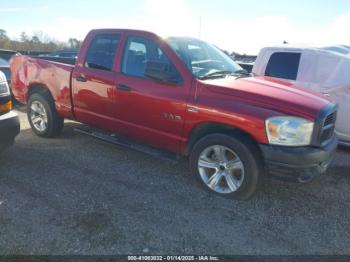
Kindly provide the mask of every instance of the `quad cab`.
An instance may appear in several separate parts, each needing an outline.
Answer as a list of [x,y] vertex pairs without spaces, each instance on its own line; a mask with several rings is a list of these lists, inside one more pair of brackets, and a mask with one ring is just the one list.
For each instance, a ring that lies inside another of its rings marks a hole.
[[60,134],[64,124],[64,119],[70,119],[156,147],[189,157],[191,173],[200,186],[211,192],[237,199],[246,199],[252,196],[262,184],[266,173],[292,180],[305,182],[326,171],[337,145],[333,130],[337,107],[326,98],[305,90],[297,90],[284,82],[267,77],[251,77],[226,55],[213,46],[201,40],[175,37],[164,39],[150,32],[131,30],[102,29],[91,31],[87,36],[74,64],[66,64],[25,56],[17,56],[11,61],[12,84],[13,93],[16,99],[27,105],[28,119],[35,133],[43,137],[54,137]]

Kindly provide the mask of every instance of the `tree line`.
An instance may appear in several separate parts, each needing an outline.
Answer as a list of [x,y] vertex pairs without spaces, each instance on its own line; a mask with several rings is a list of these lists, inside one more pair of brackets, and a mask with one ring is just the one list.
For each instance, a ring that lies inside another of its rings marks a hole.
[[69,38],[67,42],[60,42],[50,37],[46,34],[42,32],[36,32],[32,35],[29,35],[24,32],[21,33],[19,37],[15,39],[11,39],[8,35],[6,30],[0,28],[0,49],[6,49],[18,51],[35,52],[51,52],[59,50],[70,49],[79,49],[82,43],[83,42],[75,38]]

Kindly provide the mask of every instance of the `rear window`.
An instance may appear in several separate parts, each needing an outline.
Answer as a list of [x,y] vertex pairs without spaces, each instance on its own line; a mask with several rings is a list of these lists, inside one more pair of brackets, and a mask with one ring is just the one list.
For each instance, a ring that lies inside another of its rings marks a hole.
[[265,73],[265,76],[269,76],[279,78],[291,80],[296,80],[300,61],[301,54],[299,53],[277,52],[273,54],[272,54],[267,65]]
[[112,70],[115,56],[120,37],[119,34],[104,34],[102,35],[98,35],[94,38],[89,47],[88,50],[85,63],[85,67],[102,70],[110,71]]

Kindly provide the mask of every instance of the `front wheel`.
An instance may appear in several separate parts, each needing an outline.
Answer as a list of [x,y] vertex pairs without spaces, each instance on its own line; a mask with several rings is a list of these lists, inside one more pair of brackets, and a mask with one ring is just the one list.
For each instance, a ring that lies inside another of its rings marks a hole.
[[202,188],[214,193],[240,200],[244,200],[253,196],[262,183],[264,172],[259,153],[256,147],[250,140],[243,137],[235,137],[223,134],[213,134],[205,137],[198,141],[195,145],[190,156],[190,168],[196,180]]
[[57,114],[53,99],[48,94],[44,94],[34,93],[29,97],[27,108],[27,112],[28,120],[32,128],[37,135],[43,137],[54,137],[60,134],[63,127],[64,119]]

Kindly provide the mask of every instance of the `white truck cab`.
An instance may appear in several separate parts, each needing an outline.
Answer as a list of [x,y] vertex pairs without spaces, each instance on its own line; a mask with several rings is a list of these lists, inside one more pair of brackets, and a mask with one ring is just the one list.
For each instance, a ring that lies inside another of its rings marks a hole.
[[256,76],[268,76],[287,81],[293,84],[297,87],[302,87],[328,96],[337,103],[339,107],[336,125],[336,132],[341,144],[350,146],[350,46],[334,46],[318,48],[281,46],[283,47],[266,47],[261,50],[253,67],[252,74]]

